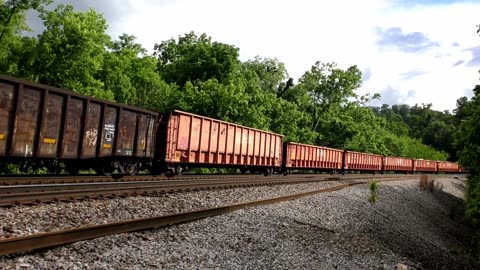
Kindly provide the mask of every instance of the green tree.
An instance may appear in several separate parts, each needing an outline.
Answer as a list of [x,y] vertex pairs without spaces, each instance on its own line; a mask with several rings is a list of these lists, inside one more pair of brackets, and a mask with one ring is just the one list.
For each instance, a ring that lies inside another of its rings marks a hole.
[[466,195],[466,212],[473,218],[474,222],[480,226],[480,124],[480,85],[477,85],[474,89],[474,95],[469,104],[464,110],[466,117],[462,122],[456,135],[455,144],[459,151],[460,161],[463,167],[467,169],[469,173]]
[[23,32],[30,30],[26,22],[26,12],[31,9],[42,11],[53,0],[12,0],[8,1],[0,0],[0,73],[23,77],[29,72],[24,72],[25,67],[30,66],[32,59],[31,49],[36,46],[34,38],[29,38],[22,36]]
[[239,49],[233,46],[218,42],[214,42],[205,34],[197,36],[193,31],[177,38],[179,40],[171,39],[154,45],[154,55],[158,60],[158,71],[162,78],[168,83],[175,83],[179,86],[182,87],[189,81],[194,83],[198,81],[207,81],[210,79],[214,79],[221,83],[225,82],[232,73],[239,68],[240,62],[238,58],[239,54]]
[[[393,105],[391,109],[384,105],[380,108],[375,108],[377,114],[383,116],[387,121],[386,129],[401,137],[408,135],[421,141],[422,143],[439,150],[439,151],[448,153],[448,159],[453,161],[457,159],[456,150],[452,143],[453,134],[458,127],[459,122],[456,118],[457,116],[453,115],[448,111],[440,112],[432,109],[432,104],[422,104],[421,106],[417,105],[411,107],[407,105]],[[463,102],[459,100],[458,102]]]
[[114,96],[115,101],[152,110],[163,111],[169,111],[173,109],[178,99],[178,87],[168,84],[162,80],[156,70],[157,66],[157,61],[155,57],[148,55],[146,50],[139,44],[135,42],[135,36],[126,34],[122,34],[117,41],[111,43],[110,50],[105,56],[101,76],[105,91],[112,92]]
[[25,12],[31,9],[37,10],[38,12],[44,11],[46,6],[53,2],[53,0],[0,0],[0,48],[6,45],[2,42],[8,42],[14,35],[18,35],[22,31],[29,30],[29,29],[25,22]]
[[36,50],[36,59],[33,67],[34,69],[35,78],[42,83],[73,90],[77,92],[107,99],[113,100],[113,93],[108,90],[105,91],[102,80],[99,76],[103,68],[104,60],[106,53],[106,48],[110,41],[110,37],[106,33],[107,25],[103,16],[91,9],[85,12],[75,12],[72,6],[59,5],[54,11],[44,11],[40,15],[44,23],[46,30],[38,36],[39,43]]
[[457,125],[461,123],[460,122],[466,118],[466,114],[465,111],[466,111],[469,104],[470,103],[467,97],[466,98],[465,96],[458,99],[457,99],[456,103],[456,107],[453,111],[454,115]]
[[[352,137],[355,132],[351,127],[351,118],[344,116],[345,106],[350,102],[349,99],[357,97],[355,90],[361,85],[361,71],[355,66],[351,66],[346,70],[338,69],[334,63],[323,64],[317,61],[300,79],[298,84],[295,89],[297,97],[309,97],[309,104],[306,109],[311,116],[312,122],[311,129],[319,135],[316,141],[318,144],[336,147],[341,147],[345,141]],[[300,102],[304,102],[305,98],[299,98]],[[339,131],[345,131],[340,134]]]
[[288,73],[286,69],[284,64],[276,59],[262,58],[256,55],[255,59],[246,61],[243,65],[248,69],[252,71],[257,75],[260,88],[264,91],[274,93],[278,96],[282,96],[283,92],[287,89],[292,86],[292,81],[294,80],[289,80]]
[[402,115],[397,114],[393,109],[389,108],[389,104],[383,104],[381,108],[371,108],[375,110],[377,114],[383,116],[386,120],[386,129],[399,136],[408,136],[409,130],[409,128],[401,116]]
[[249,119],[246,123],[251,123],[269,130],[285,135],[285,140],[308,143],[313,143],[316,136],[314,131],[310,130],[310,115],[301,109],[299,105],[295,102],[284,99],[284,93],[293,87],[293,79],[288,79],[288,73],[282,63],[275,59],[270,59],[257,57],[253,60],[250,60],[242,64],[242,68],[240,74],[235,78],[241,78],[245,87],[245,92],[249,95],[248,107],[242,110],[247,112],[246,119]]

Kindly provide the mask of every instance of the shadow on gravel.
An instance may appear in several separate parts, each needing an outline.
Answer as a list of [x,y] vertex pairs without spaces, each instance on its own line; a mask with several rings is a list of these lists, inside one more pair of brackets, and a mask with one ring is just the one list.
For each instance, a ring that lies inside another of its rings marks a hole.
[[[426,189],[398,186],[381,185],[380,190],[380,201],[373,206],[375,213],[370,221],[374,228],[369,232],[371,237],[376,238],[394,251],[419,263],[422,268],[429,269],[480,269],[480,263],[470,256],[470,240],[472,229],[468,221],[464,216],[464,201],[438,187],[432,192]],[[455,179],[454,188],[465,189],[465,184]]]
[[456,183],[458,182],[454,183],[453,182],[453,186],[459,190],[459,191],[464,192],[465,192],[466,188],[466,182],[460,182]]

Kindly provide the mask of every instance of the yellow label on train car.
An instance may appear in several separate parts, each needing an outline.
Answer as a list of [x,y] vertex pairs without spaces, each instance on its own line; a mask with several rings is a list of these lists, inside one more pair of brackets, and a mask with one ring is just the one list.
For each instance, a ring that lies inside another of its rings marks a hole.
[[49,144],[54,144],[56,143],[56,139],[50,138],[44,138],[43,141],[44,143]]
[[5,138],[5,134],[0,134],[0,140],[4,140]]
[[179,151],[175,151],[175,155],[174,156],[173,161],[180,161],[181,156],[181,152]]
[[112,148],[112,145],[108,144],[103,144],[103,148],[107,148],[110,149]]

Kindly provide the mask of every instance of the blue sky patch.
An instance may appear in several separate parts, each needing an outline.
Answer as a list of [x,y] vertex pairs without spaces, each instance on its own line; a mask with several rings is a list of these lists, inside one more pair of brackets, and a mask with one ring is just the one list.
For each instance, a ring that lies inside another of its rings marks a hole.
[[420,5],[429,6],[446,5],[458,3],[472,3],[476,1],[468,0],[392,0],[393,3],[400,6],[409,7]]
[[430,49],[430,48],[439,46],[438,42],[431,41],[424,33],[418,32],[403,33],[402,29],[399,27],[392,27],[385,30],[381,29],[377,29],[377,45],[381,47],[391,47],[396,48],[404,52],[411,53],[415,53],[424,51]]
[[370,79],[370,78],[372,74],[371,75],[371,70],[372,69],[368,68],[363,72],[362,73],[362,82],[364,82]]
[[427,73],[426,71],[418,70],[413,70],[411,71],[410,71],[400,74],[402,80],[408,80],[413,78]]

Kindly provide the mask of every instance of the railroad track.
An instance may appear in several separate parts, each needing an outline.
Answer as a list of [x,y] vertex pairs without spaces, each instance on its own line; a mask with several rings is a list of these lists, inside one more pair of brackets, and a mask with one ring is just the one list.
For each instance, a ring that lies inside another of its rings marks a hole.
[[110,182],[122,182],[145,181],[177,180],[197,180],[213,178],[214,177],[218,179],[220,178],[229,179],[235,178],[240,179],[256,177],[254,178],[263,178],[264,176],[260,174],[248,174],[243,175],[235,174],[186,174],[173,177],[168,177],[164,175],[137,175],[133,176],[127,175],[114,175],[111,177],[96,175],[48,175],[50,176],[29,175],[25,176],[21,175],[11,176],[0,176],[0,185],[12,185],[55,184],[78,183],[87,183]]
[[[0,176],[0,186],[19,185],[31,185],[54,184],[82,183],[117,182],[151,181],[183,180],[198,180],[215,178],[216,179],[240,179],[265,178],[264,174],[187,174],[170,177],[163,175],[137,175],[133,176],[127,175],[114,175],[110,177],[98,175],[90,175],[85,175],[16,175],[4,175]],[[342,176],[338,175],[320,174],[291,174],[287,176],[318,177],[331,177],[335,178],[346,177],[359,177],[359,174],[347,174]],[[362,177],[371,177],[371,175],[362,175]],[[280,175],[272,175],[276,177]]]
[[[23,185],[0,186],[0,207],[5,207],[24,204],[35,204],[48,202],[77,200],[101,198],[107,198],[122,197],[140,195],[157,195],[167,193],[183,192],[204,190],[259,186],[265,185],[294,184],[322,181],[328,181],[347,180],[353,177],[356,179],[371,179],[372,177],[345,176],[341,177],[333,177],[326,175],[288,175],[290,176],[260,177],[241,177],[243,178],[234,177],[229,179],[219,178],[196,180],[141,181],[125,182],[112,182],[61,184]],[[383,177],[387,178],[397,178],[400,176],[392,175]]]
[[[364,178],[359,181],[343,184],[339,184],[333,187],[325,188],[313,191],[286,196],[269,199],[200,210],[169,215],[115,222],[106,224],[87,226],[71,229],[57,231],[3,239],[0,240],[0,256],[56,246],[115,234],[155,228],[191,221],[223,214],[250,207],[266,205],[291,200],[320,193],[331,192],[347,188],[356,185],[369,183]],[[384,177],[373,177],[379,182],[399,180],[398,178]],[[409,180],[413,180],[410,176]]]

